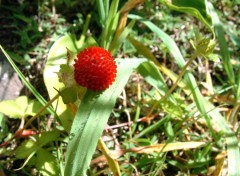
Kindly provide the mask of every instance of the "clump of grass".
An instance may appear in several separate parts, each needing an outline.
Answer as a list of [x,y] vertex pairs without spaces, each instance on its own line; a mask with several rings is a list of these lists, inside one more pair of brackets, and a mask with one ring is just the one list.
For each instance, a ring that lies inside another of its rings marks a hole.
[[[23,172],[36,174],[57,175],[173,175],[239,175],[239,151],[237,134],[238,128],[240,87],[237,61],[234,54],[232,60],[225,38],[224,27],[211,3],[200,1],[195,4],[187,2],[172,3],[163,1],[153,3],[164,8],[164,14],[169,15],[164,19],[173,19],[172,13],[181,27],[182,18],[187,18],[189,23],[187,29],[191,34],[181,31],[183,35],[179,37],[178,31],[171,28],[173,24],[165,25],[166,32],[159,27],[162,20],[158,20],[154,17],[154,24],[151,20],[152,11],[161,13],[161,8],[153,9],[150,1],[145,2],[132,0],[121,4],[118,0],[108,1],[103,0],[96,3],[99,16],[87,15],[79,37],[73,34],[67,34],[58,39],[50,49],[44,71],[44,82],[51,100],[47,102],[35,88],[30,84],[5,51],[0,47],[18,74],[43,106],[34,109],[39,113],[26,111],[32,106],[25,102],[24,107],[25,111],[14,112],[6,110],[21,105],[22,100],[7,102],[2,102],[1,111],[6,113],[9,117],[21,119],[22,123],[16,133],[10,132],[5,128],[4,142],[1,146],[4,157],[12,159],[11,164],[6,167],[13,168],[15,162],[21,161],[18,167]],[[117,67],[117,76],[115,82],[106,90],[102,92],[97,92],[70,84],[68,80],[76,54],[85,48],[96,45],[108,50],[115,57],[122,57],[116,59]],[[91,18],[98,18],[98,25],[102,30],[100,35],[91,32]],[[195,19],[200,20],[201,27],[197,32],[193,30],[198,24],[191,23]],[[9,154],[10,146],[21,144],[16,149],[14,155]],[[23,137],[28,131],[29,138],[20,143],[19,136]],[[45,122],[38,117],[54,117],[52,121]],[[172,38],[168,32],[169,30],[174,32],[176,38]],[[60,82],[58,75],[62,76],[65,85]],[[140,16],[146,10],[147,18]],[[47,108],[48,114],[41,115]],[[189,15],[179,14],[186,11]],[[160,51],[159,55],[162,60],[155,55]],[[154,46],[158,46],[157,50],[153,51]],[[224,79],[220,76],[226,72]],[[208,7],[209,13],[203,9]],[[2,125],[7,123],[2,119]],[[7,162],[1,162],[4,166]],[[173,12],[168,9],[178,11]]]

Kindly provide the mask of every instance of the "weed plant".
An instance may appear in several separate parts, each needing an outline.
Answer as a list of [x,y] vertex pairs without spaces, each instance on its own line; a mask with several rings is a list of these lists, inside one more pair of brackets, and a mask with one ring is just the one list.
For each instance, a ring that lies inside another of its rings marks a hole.
[[[170,175],[224,175],[235,176],[240,175],[239,132],[240,87],[239,48],[239,2],[221,1],[212,2],[201,0],[194,1],[137,0],[121,1],[117,0],[81,1],[60,1],[20,2],[18,8],[13,4],[4,2],[0,5],[4,15],[14,14],[2,19],[12,22],[11,26],[5,25],[1,27],[2,34],[11,29],[10,35],[16,36],[12,41],[6,37],[2,41],[1,50],[22,81],[36,99],[31,98],[27,95],[21,95],[15,100],[7,100],[0,102],[0,175],[63,175],[67,176],[86,175]],[[105,49],[114,57],[117,65],[116,79],[110,87],[102,91],[93,91],[74,83],[73,66],[78,53],[91,46],[97,46]],[[27,67],[34,69],[33,59],[36,64],[45,61],[44,68],[35,72],[42,72],[45,93],[29,82],[29,77],[23,74],[22,69]],[[33,7],[33,11],[24,12],[28,7]]]

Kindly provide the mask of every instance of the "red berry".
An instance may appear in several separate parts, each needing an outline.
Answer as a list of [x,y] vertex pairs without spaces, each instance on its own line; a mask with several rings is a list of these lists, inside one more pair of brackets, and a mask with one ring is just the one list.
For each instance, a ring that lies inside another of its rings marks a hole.
[[74,70],[74,78],[76,82],[80,85],[88,88],[89,89],[96,91],[102,91],[108,88],[114,81],[116,76],[117,68],[114,59],[109,52],[99,47],[90,47],[82,51],[77,55],[77,59],[75,59]]

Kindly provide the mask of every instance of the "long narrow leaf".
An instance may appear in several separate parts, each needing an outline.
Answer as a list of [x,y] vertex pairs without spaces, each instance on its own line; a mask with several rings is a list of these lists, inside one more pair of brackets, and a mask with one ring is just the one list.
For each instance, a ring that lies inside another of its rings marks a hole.
[[146,62],[142,64],[138,67],[138,72],[143,76],[145,80],[149,83],[155,88],[157,89],[162,96],[168,91],[168,88],[161,73],[155,65],[151,62]]
[[108,120],[110,114],[115,104],[117,97],[119,96],[128,80],[134,68],[138,67],[142,63],[147,61],[144,59],[133,59],[129,60],[118,60],[118,71],[116,80],[114,84],[108,89],[99,95],[97,97],[95,92],[87,91],[80,105],[73,123],[70,135],[70,138],[67,150],[65,173],[66,176],[86,175],[86,171],[88,168],[93,154],[96,149],[97,143]]
[[100,18],[100,22],[102,25],[103,27],[104,25],[104,24],[106,17],[106,12],[104,6],[104,2],[103,1],[105,0],[97,0],[96,3],[98,10],[98,11]]
[[119,0],[114,0],[113,2],[112,0],[111,6],[109,11],[109,15],[107,17],[106,26],[103,31],[103,33],[101,39],[101,46],[102,46],[106,49],[108,49],[109,46],[117,27],[119,18],[119,13],[117,13],[118,6],[119,4]]
[[166,3],[171,9],[182,12],[187,13],[197,18],[198,19],[208,27],[208,28],[213,34],[214,36],[214,32],[211,27],[211,18],[207,12],[207,8],[206,1],[204,0],[196,0],[192,1],[186,0],[176,0],[172,1],[166,1]]
[[213,21],[213,25],[216,32],[217,40],[219,41],[220,53],[222,57],[223,63],[224,68],[227,74],[228,78],[230,82],[230,83],[234,84],[235,82],[235,76],[232,65],[230,59],[230,55],[228,50],[227,43],[225,38],[224,29],[218,16],[215,10],[214,9],[213,5],[210,3],[208,3],[208,6],[210,10]]
[[135,23],[135,20],[132,20],[122,32],[120,36],[115,41],[114,39],[110,46],[109,50],[114,56],[116,52],[117,52],[121,45],[126,39],[128,35],[132,29]]

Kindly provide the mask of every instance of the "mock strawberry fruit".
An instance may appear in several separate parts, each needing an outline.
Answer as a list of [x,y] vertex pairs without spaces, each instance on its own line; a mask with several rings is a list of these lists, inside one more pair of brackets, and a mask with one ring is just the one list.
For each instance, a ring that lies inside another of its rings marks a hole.
[[103,91],[109,87],[114,81],[116,77],[117,67],[115,62],[114,59],[109,52],[102,48],[93,46],[95,47],[90,47],[82,51],[77,55],[77,59],[75,59],[74,68],[74,78],[75,80],[78,84],[94,91]]

